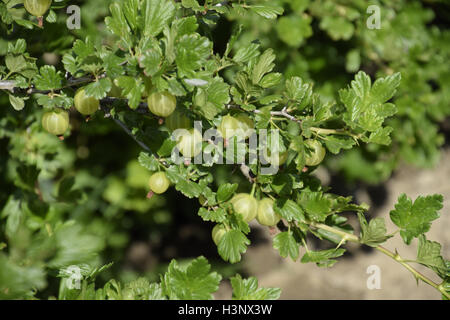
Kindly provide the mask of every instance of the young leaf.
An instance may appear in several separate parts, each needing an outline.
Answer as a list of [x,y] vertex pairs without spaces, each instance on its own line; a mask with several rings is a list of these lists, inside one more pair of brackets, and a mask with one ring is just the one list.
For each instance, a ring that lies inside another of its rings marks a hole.
[[95,51],[94,43],[90,37],[86,37],[86,41],[78,40],[77,39],[73,45],[73,51],[80,59],[84,59],[90,55],[94,55]]
[[404,242],[409,245],[412,239],[428,231],[431,225],[431,222],[440,216],[438,212],[443,206],[443,199],[442,195],[435,195],[423,197],[424,196],[419,196],[413,203],[411,199],[404,194],[402,194],[399,198],[394,210],[390,211],[390,219],[401,229],[400,233]]
[[337,261],[338,260],[332,259],[339,257],[343,255],[346,249],[340,248],[337,249],[331,249],[319,251],[307,251],[300,261],[303,263],[313,262],[315,263],[320,267],[330,267],[334,265]]
[[274,211],[282,217],[288,221],[295,221],[304,222],[305,220],[304,214],[302,208],[296,203],[292,200],[285,198],[282,197],[277,199],[274,204]]
[[252,83],[256,85],[260,83],[264,75],[272,71],[275,65],[274,63],[273,63],[276,57],[272,49],[267,49],[258,59],[257,63],[253,66],[251,77]]
[[157,36],[171,20],[175,13],[175,6],[172,0],[145,0],[145,15],[144,36]]
[[159,166],[159,162],[158,161],[154,156],[144,152],[142,152],[139,154],[138,161],[142,166],[146,168],[150,171],[154,171],[158,170]]
[[236,184],[225,183],[227,184],[220,185],[217,192],[217,201],[220,202],[224,202],[230,199],[235,192],[238,186],[238,184],[234,183]]
[[[328,135],[325,141],[325,143],[327,148],[330,152],[334,154],[338,154],[339,153],[341,149],[351,149],[356,143],[356,141],[350,137],[333,135]],[[370,142],[379,143],[376,141],[372,141]]]
[[300,194],[300,198],[299,202],[301,206],[304,210],[309,218],[314,221],[323,222],[326,218],[331,212],[331,200],[325,197],[322,192],[312,192],[304,191]]
[[231,230],[224,234],[224,236],[220,240],[218,246],[218,251],[220,255],[225,261],[229,261],[231,263],[235,263],[241,261],[241,254],[245,252],[250,242],[246,236],[242,232],[238,230]]
[[[105,22],[106,26],[110,31],[121,39],[120,45],[124,50],[128,50],[132,46],[131,33],[130,27],[124,14],[122,7],[125,7],[124,2],[122,4],[115,2],[110,5],[111,16],[105,18]],[[93,45],[92,49],[88,51],[83,49],[83,54],[81,55],[77,52],[75,52],[83,58],[93,53]],[[80,44],[81,41],[77,41],[76,43]],[[75,45],[74,48],[75,51]]]
[[26,67],[26,62],[24,56],[20,55],[16,56],[12,55],[7,55],[5,59],[5,64],[11,73],[17,73],[25,69]]
[[262,5],[254,5],[250,6],[251,9],[259,15],[265,18],[270,19],[276,19],[278,15],[282,15],[284,11],[285,10],[281,7],[276,5],[269,4],[266,4]]
[[388,239],[393,236],[385,234],[388,233],[385,226],[385,222],[383,218],[377,218],[373,219],[368,223],[362,212],[358,212],[358,216],[361,228],[361,242],[369,246],[376,247],[380,244],[384,243]]
[[176,48],[176,63],[178,68],[178,72],[180,77],[184,77],[195,78],[195,71],[199,70],[205,64],[207,59],[211,53],[212,49],[212,43],[208,39],[197,34],[186,34],[180,38],[179,42]]
[[126,76],[122,76],[117,79],[117,83],[118,87],[122,88],[122,91],[128,100],[129,107],[133,109],[136,109],[141,101],[142,94],[144,91],[145,87],[140,79],[136,79],[132,77]]
[[233,290],[232,297],[233,300],[275,300],[279,298],[281,293],[281,289],[277,288],[258,288],[258,281],[255,277],[251,277],[247,279],[243,279],[238,273],[237,275],[231,278],[231,285]]
[[224,222],[226,219],[226,212],[223,208],[211,209],[213,208],[206,209],[208,208],[201,207],[198,212],[198,215],[205,221],[210,221],[220,223],[220,222]]
[[418,262],[427,266],[433,270],[443,278],[446,276],[447,267],[443,258],[441,255],[441,246],[438,242],[427,240],[425,235],[419,235],[419,241],[417,257],[417,262]]
[[156,49],[157,48],[152,48],[146,51],[141,58],[139,62],[141,67],[144,68],[144,71],[147,76],[154,76],[160,69],[160,65],[163,57],[159,47]]
[[244,63],[249,61],[254,58],[255,58],[260,54],[259,49],[260,45],[255,43],[252,43],[247,46],[242,47],[237,50],[236,53],[233,58],[234,61],[240,63]]
[[23,98],[17,97],[10,94],[9,95],[9,100],[12,106],[16,111],[20,111],[21,110],[25,107],[25,103]]
[[46,66],[41,67],[40,72],[40,74],[35,76],[35,85],[37,89],[42,90],[52,90],[61,88],[62,84],[62,77],[61,72],[57,72],[54,66],[44,65]]
[[192,181],[182,179],[177,182],[175,186],[176,190],[179,191],[189,198],[198,198],[201,193],[202,193],[202,189],[200,185]]
[[199,257],[191,262],[184,268],[178,265],[177,260],[172,260],[166,273],[162,278],[162,287],[164,291],[170,299],[183,300],[213,300],[213,295],[211,294],[218,290],[218,286],[222,277],[215,272],[210,272],[211,267],[205,257]]
[[90,96],[95,98],[99,100],[105,97],[106,97],[107,93],[111,90],[111,80],[107,78],[103,78],[93,82],[85,87],[85,90],[86,96]]
[[286,96],[287,98],[296,102],[300,104],[305,105],[302,103],[306,98],[308,101],[312,94],[312,89],[310,85],[306,83],[303,83],[303,80],[299,77],[293,77],[289,79],[288,79],[285,84],[286,88]]
[[[389,143],[388,134],[390,133],[389,129],[382,128],[383,123],[386,118],[393,115],[396,111],[396,107],[392,104],[386,103],[394,94],[400,82],[401,77],[399,73],[394,74],[385,78],[378,79],[372,86],[370,77],[362,71],[356,75],[349,88],[344,89],[339,92],[341,100],[345,106],[347,111],[344,116],[344,120],[351,128],[359,127],[366,131],[371,132],[370,142],[380,143],[385,144]],[[365,142],[369,142],[365,137]]]
[[287,231],[277,234],[273,239],[273,247],[279,251],[281,257],[286,258],[290,256],[294,262],[299,258],[299,245],[295,239],[292,231]]

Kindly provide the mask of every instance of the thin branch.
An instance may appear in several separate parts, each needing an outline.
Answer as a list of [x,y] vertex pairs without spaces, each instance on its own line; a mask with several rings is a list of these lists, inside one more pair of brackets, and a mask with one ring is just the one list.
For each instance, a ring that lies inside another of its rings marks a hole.
[[246,165],[241,163],[240,170],[244,176],[248,179],[250,183],[254,183],[255,179],[251,176],[251,172],[250,168]]
[[[280,111],[272,111],[270,112],[271,116],[279,116],[284,117],[292,121],[296,122],[300,124],[302,123],[302,120],[298,119],[287,112],[287,107],[285,107]],[[229,109],[237,109],[248,112],[252,112],[255,114],[261,114],[262,112],[261,110],[257,109],[250,111],[242,109],[240,106],[231,104],[227,104],[229,105],[225,106]]]
[[[299,123],[303,122],[302,121],[291,115],[287,112],[287,108],[285,107],[281,110],[283,111],[271,111],[271,115],[274,116],[281,116],[286,118],[292,121]],[[260,110],[254,110],[254,113],[260,113]]]
[[[23,89],[16,86],[16,82],[13,80],[0,80],[0,90],[7,90],[13,93],[22,91],[28,94],[34,94],[36,93],[45,94],[62,90],[62,89],[74,87],[94,81],[94,78],[86,76],[86,77],[75,78],[71,77],[67,79],[67,83],[63,87],[52,90],[39,90],[34,87],[27,88]],[[106,74],[102,74],[97,77],[99,79],[106,77]]]
[[3,90],[7,90],[13,92],[14,92],[15,87],[16,89],[15,81],[9,80],[0,80],[0,89]]
[[[400,257],[398,253],[395,253],[387,249],[380,245],[378,245],[375,249],[383,253],[399,263],[413,274],[416,279],[419,279],[433,287],[437,290],[448,299],[450,299],[450,294],[444,289],[442,285],[436,283],[421,273],[409,264],[402,258]],[[330,226],[323,224],[311,222],[310,225],[316,228],[325,230],[333,233],[341,237],[345,241],[350,241],[354,242],[365,245],[364,244],[359,237],[353,234],[338,230]]]
[[[120,101],[124,103],[128,103],[128,99],[122,98],[110,97],[106,97],[100,100],[101,105],[102,104],[111,105],[118,101]],[[135,110],[137,113],[143,114],[154,115],[149,111],[148,107],[148,104],[144,102],[141,102]]]
[[110,110],[108,107],[103,104],[101,104],[101,108],[102,110],[105,114],[105,118],[111,118],[118,125],[131,137],[135,140],[135,142],[139,144],[143,149],[151,154],[153,154],[152,150],[143,142],[139,140],[123,122],[117,118],[111,115]]
[[[26,89],[22,89],[17,87],[14,80],[8,80],[0,81],[0,90],[7,90],[13,92],[22,90],[28,94],[32,94],[36,93],[47,94],[51,92],[59,91],[65,88],[74,87],[87,83],[91,82],[95,79],[91,77],[82,77],[80,78],[69,78],[66,85],[61,88],[52,90],[39,90],[33,87]],[[271,111],[271,116],[279,116],[284,117],[290,120],[301,124],[301,120],[289,114],[285,106],[281,111]],[[145,114],[149,114],[147,103],[141,102],[136,110],[138,113]],[[119,100],[126,102],[129,100],[125,99],[117,98],[112,97],[108,97],[101,100],[101,101],[108,104],[111,104]],[[236,105],[230,104],[226,106],[228,109],[233,108],[243,109]],[[252,112],[256,114],[260,114],[262,110],[253,110]],[[103,74],[98,77],[102,78],[107,75]]]

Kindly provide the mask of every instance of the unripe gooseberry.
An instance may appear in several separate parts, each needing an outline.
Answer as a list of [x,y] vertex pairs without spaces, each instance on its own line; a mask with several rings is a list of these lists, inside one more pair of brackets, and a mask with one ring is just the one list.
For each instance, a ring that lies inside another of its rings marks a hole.
[[326,154],[326,150],[319,141],[308,139],[310,140],[305,140],[304,143],[306,147],[305,154],[305,164],[308,166],[315,166],[321,163],[323,160]]
[[187,158],[191,158],[197,156],[202,150],[202,135],[198,130],[194,129],[188,130],[183,130],[178,134],[177,139],[177,147],[183,156]]
[[281,217],[276,213],[275,212],[273,208],[274,201],[272,199],[268,198],[262,198],[258,203],[257,221],[262,225],[269,226],[275,226],[281,219]]
[[84,88],[80,88],[76,93],[74,99],[74,104],[76,109],[82,114],[88,116],[86,115],[91,115],[96,112],[99,108],[100,103],[98,102],[100,101],[93,97],[88,97],[85,92]]
[[226,140],[227,140],[234,136],[238,134],[238,130],[240,129],[240,122],[234,117],[230,115],[225,115],[227,116],[223,116],[220,124],[218,128],[218,130],[222,137]]
[[148,107],[151,112],[156,115],[162,117],[167,117],[173,113],[176,107],[176,99],[173,95],[166,91],[161,93],[157,92],[152,93],[148,98]]
[[267,162],[274,166],[279,166],[283,165],[286,161],[288,156],[288,151],[282,152],[280,152],[276,151],[272,153],[270,150],[267,150],[268,157],[265,157]]
[[42,125],[45,130],[50,133],[56,135],[61,135],[65,133],[69,126],[69,115],[67,111],[57,111],[53,111],[44,113],[42,120]]
[[184,113],[177,108],[176,108],[174,112],[165,119],[165,124],[167,128],[171,131],[175,131],[177,129],[187,129],[191,128],[191,121],[189,117]]
[[220,224],[216,224],[212,230],[212,238],[215,244],[218,245],[219,243],[219,242],[226,233],[227,231],[224,225]]
[[164,172],[156,172],[150,177],[149,182],[150,189],[155,193],[157,194],[161,194],[167,191],[168,187],[170,186],[170,182]]
[[251,118],[244,114],[241,114],[236,117],[237,121],[238,119],[239,126],[239,130],[243,131],[242,132],[242,135],[244,139],[248,138],[253,134],[254,130],[254,122]]
[[254,219],[257,215],[258,203],[256,199],[252,195],[245,193],[239,193],[234,196],[230,201],[234,208],[235,212],[241,214],[243,217],[244,221],[249,222]]
[[24,2],[24,6],[27,11],[32,15],[38,17],[42,17],[47,12],[51,5],[52,1],[53,0],[25,0]]

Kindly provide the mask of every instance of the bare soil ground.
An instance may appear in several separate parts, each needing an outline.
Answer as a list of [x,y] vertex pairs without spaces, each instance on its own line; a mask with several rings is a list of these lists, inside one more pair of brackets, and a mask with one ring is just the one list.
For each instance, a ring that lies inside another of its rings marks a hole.
[[[349,254],[339,260],[332,268],[326,269],[320,268],[313,264],[304,264],[281,258],[271,246],[270,235],[267,229],[261,229],[264,241],[258,245],[249,248],[244,261],[249,274],[256,276],[259,280],[261,286],[272,287],[280,287],[282,291],[281,299],[441,299],[440,295],[435,289],[424,283],[417,284],[411,273],[402,266],[380,252],[373,250],[365,250],[355,245],[350,244],[346,246],[349,250]],[[435,168],[428,170],[405,167],[396,172],[395,176],[386,183],[387,193],[387,200],[371,214],[380,217],[384,217],[387,223],[388,233],[396,229],[389,218],[389,214],[401,193],[405,193],[414,200],[418,195],[442,194],[444,198],[444,207],[441,211],[441,217],[432,226],[427,238],[441,243],[444,257],[450,258],[450,152],[450,148],[446,148],[442,153],[440,164]],[[405,245],[398,234],[385,245],[391,250],[397,249],[401,256],[408,259],[416,258],[417,239],[409,246]],[[373,264],[380,268],[381,276],[381,289],[375,289],[371,290],[367,288],[367,280],[369,276],[366,269]],[[229,284],[225,284],[217,294],[217,299],[230,297]],[[436,281],[440,280],[420,265],[415,265],[418,270],[422,271]],[[368,201],[370,195],[362,193],[356,201]]]

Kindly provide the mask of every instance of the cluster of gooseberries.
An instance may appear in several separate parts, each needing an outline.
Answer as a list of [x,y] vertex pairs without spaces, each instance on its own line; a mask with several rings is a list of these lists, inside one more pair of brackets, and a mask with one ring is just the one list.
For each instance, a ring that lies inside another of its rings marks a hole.
[[176,108],[176,97],[166,91],[164,92],[154,92],[148,96],[148,108],[152,114],[165,118],[165,125],[170,131],[174,131],[178,129],[186,129],[187,131],[178,132],[178,135],[175,137],[177,142],[177,148],[184,157],[189,158],[194,157],[200,153],[202,148],[202,134],[191,126],[191,119],[179,109]]
[[[244,193],[237,193],[230,201],[235,212],[241,215],[244,221],[248,223],[249,222],[256,218],[259,223],[264,226],[272,227],[278,224],[281,219],[280,215],[276,213],[273,207],[275,201],[271,198],[265,197],[259,200],[255,199],[252,194]],[[305,162],[307,166],[316,166],[322,162],[326,154],[326,150],[319,141],[310,139],[305,141]],[[223,224],[216,224],[212,230],[212,239],[217,246],[227,231],[227,227]],[[276,161],[281,165],[287,160],[287,152],[284,153],[278,154],[276,158],[271,157],[270,152],[268,155],[270,159],[269,162]],[[201,200],[200,203],[204,205]]]
[[[257,221],[262,225],[272,227],[276,225],[281,219],[280,215],[275,212],[273,207],[274,203],[273,199],[265,197],[259,200],[255,199],[251,194],[245,193],[238,193],[230,201],[235,212],[241,215],[244,221],[249,222],[256,218]],[[226,226],[222,224],[216,224],[212,231],[212,239],[217,246],[222,237],[226,234],[227,230]]]
[[[42,118],[42,125],[45,130],[52,134],[57,135],[63,135],[67,130],[69,126],[69,115],[67,111],[59,109],[56,110],[45,112]],[[80,88],[76,93],[74,99],[74,104],[77,111],[86,116],[92,115],[94,113],[98,110],[100,105],[99,100],[95,99],[96,98],[86,96],[84,88]]]
[[[191,128],[191,119],[180,110],[176,108],[176,98],[168,92],[154,92],[148,96],[148,108],[153,114],[165,118],[165,124],[171,132],[181,128],[189,130],[177,138],[177,146],[184,157],[194,157],[201,152],[202,135],[195,129]],[[275,226],[282,218],[274,211],[273,206],[274,201],[270,198],[264,198],[258,201],[251,194],[238,193],[230,201],[235,211],[243,217],[244,221],[249,222],[256,218],[261,225],[268,226]],[[241,114],[235,117],[230,115],[223,116],[218,129],[223,138],[227,140],[235,136],[246,140],[254,131],[254,122],[247,115]],[[69,127],[69,117],[67,112],[62,110],[55,110],[44,114],[42,118],[42,125],[49,132],[56,135],[62,135]],[[91,115],[99,109],[99,100],[86,95],[84,88],[80,88],[76,93],[74,99],[75,108],[83,115]],[[321,163],[325,157],[326,151],[320,142],[310,139],[305,141],[305,165],[310,166],[315,166]],[[150,177],[149,186],[152,192],[156,194],[162,194],[169,188],[170,182],[164,172],[156,172]],[[287,159],[288,151],[271,154],[269,149],[268,160],[271,164],[283,165]],[[212,234],[213,240],[217,244],[226,232],[226,226],[219,224],[213,228]],[[115,83],[111,90],[110,95],[121,95]]]

